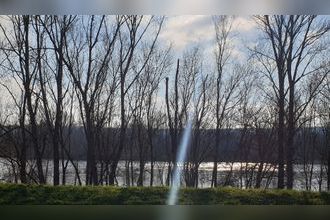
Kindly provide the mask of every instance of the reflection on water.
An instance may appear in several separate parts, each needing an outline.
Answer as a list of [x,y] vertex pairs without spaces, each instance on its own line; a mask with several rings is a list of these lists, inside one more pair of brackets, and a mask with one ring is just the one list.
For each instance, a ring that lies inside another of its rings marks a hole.
[[[223,163],[218,164],[219,185],[224,185],[243,188],[255,187],[257,172],[259,167],[259,163],[242,163],[238,162],[232,163]],[[321,169],[320,165],[313,164],[313,172],[310,176],[310,170],[311,166],[305,167],[302,165],[295,165],[295,177],[294,188],[300,190],[307,190],[306,186],[311,190],[318,191],[319,189],[326,190],[326,171]],[[125,186],[132,185],[132,179],[133,181],[133,185],[136,185],[139,173],[139,162],[132,162],[132,168],[128,168],[134,172],[128,183],[126,176],[128,170],[126,161],[120,161],[118,165],[116,183],[119,186]],[[18,168],[13,165],[14,163],[0,157],[0,182],[15,182],[15,176],[18,176]],[[211,186],[213,163],[209,162],[205,162],[200,164],[198,171],[198,187],[203,188],[207,188]],[[269,164],[263,164],[262,178],[261,183],[261,188],[276,188],[277,184],[276,175],[276,166]],[[168,162],[154,162],[154,179],[153,186],[164,186],[166,182],[168,167]],[[68,163],[67,165],[65,178],[66,184],[77,185],[79,184],[76,172],[72,164]],[[52,160],[44,160],[44,171],[47,177],[47,183],[52,184]],[[86,161],[76,161],[76,166],[79,170],[79,175],[83,185],[85,183],[85,177]],[[143,183],[144,187],[150,185],[150,174],[151,164],[146,162]],[[181,184],[185,187],[185,176],[184,173],[181,177]],[[183,164],[177,164],[182,168]],[[62,179],[62,171],[60,168],[60,170]],[[31,166],[32,161],[28,162]]]

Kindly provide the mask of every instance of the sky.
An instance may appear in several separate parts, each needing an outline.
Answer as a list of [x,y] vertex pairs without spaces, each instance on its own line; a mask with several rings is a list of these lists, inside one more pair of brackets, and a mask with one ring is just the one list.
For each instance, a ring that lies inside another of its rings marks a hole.
[[[212,20],[212,16],[208,15],[185,15],[181,16],[168,16],[160,36],[160,40],[172,43],[174,52],[178,57],[187,49],[196,46],[200,46],[204,52],[204,56],[207,57],[211,56],[214,52],[215,38],[215,32]],[[232,27],[233,35],[232,43],[233,45],[233,57],[243,60],[247,57],[246,50],[246,46],[252,42],[255,42],[255,38],[257,37],[256,25],[252,18],[248,16],[236,16]]]
[[[196,46],[200,46],[205,53],[204,56],[212,55],[214,51],[214,43],[215,33],[211,15],[181,15],[179,16],[166,16],[166,21],[161,32],[159,39],[167,44],[171,43],[176,56],[180,56],[186,49]],[[256,24],[250,16],[235,16],[232,30],[234,35],[233,41],[234,49],[233,55],[240,56],[240,58],[245,58],[244,50],[249,43],[255,41],[256,35]],[[0,16],[0,21],[2,25],[5,25],[9,22],[2,16]],[[0,32],[0,37],[3,37],[1,33]]]

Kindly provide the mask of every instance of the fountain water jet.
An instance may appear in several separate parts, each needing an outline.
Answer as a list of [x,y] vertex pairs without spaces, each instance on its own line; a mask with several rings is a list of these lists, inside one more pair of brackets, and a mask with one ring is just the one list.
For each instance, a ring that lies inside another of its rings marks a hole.
[[[183,134],[178,150],[177,158],[175,164],[173,172],[173,178],[172,185],[170,189],[169,195],[167,203],[169,205],[175,205],[177,202],[178,193],[180,186],[180,178],[182,173],[183,165],[186,159],[186,156],[190,138],[192,129],[192,119],[190,115],[189,114],[186,126],[184,130]],[[180,170],[179,164],[181,163],[182,167]]]

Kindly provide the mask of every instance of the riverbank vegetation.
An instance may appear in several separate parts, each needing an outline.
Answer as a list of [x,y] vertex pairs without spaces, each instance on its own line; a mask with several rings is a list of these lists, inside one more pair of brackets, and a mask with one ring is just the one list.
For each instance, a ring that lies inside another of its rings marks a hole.
[[[168,191],[168,187],[132,187],[126,188],[122,187],[102,186],[85,186],[81,187],[75,186],[60,186],[38,185],[8,184],[0,184],[0,205],[19,204],[23,204],[27,205],[34,204],[75,204],[106,205],[116,204],[117,205],[130,204],[134,205],[143,204],[151,204],[156,205],[165,204],[167,199]],[[292,190],[264,190],[250,189],[246,190],[226,187],[222,188],[211,188],[203,189],[185,188],[180,191],[179,204],[201,204],[205,205],[220,204],[268,205],[274,204],[278,205],[311,205],[330,204],[330,193],[326,192],[319,193],[315,192],[298,191]]]

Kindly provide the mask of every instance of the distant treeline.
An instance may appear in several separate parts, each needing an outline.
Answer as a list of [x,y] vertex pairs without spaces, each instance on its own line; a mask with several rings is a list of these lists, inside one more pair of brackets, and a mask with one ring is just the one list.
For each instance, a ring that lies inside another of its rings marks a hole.
[[[261,132],[263,138],[267,136],[274,136],[271,129],[262,129],[257,131],[254,129],[221,129],[221,141],[218,147],[218,152],[219,162],[253,162],[257,163],[262,161],[266,163],[272,163],[276,164],[277,155],[275,138],[270,138],[262,143],[260,139]],[[297,152],[295,156],[295,164],[301,164],[305,162],[307,157],[310,162],[320,163],[326,159],[326,155],[323,154],[324,148],[325,133],[323,132],[323,128],[316,127],[314,128],[304,128],[298,129],[295,141]],[[87,155],[86,138],[83,127],[72,127],[70,130],[70,158],[74,160],[87,160]],[[102,128],[102,139],[99,140],[101,144],[96,150],[96,160],[106,160],[106,155],[110,154],[119,142],[118,138],[119,128]],[[141,161],[150,162],[148,146],[141,146],[145,148],[145,153],[140,155],[136,137],[132,128],[127,128],[127,144],[123,153],[119,159],[124,160]],[[169,129],[161,129],[153,136],[154,148],[154,161],[159,161],[168,162],[171,160],[169,152],[171,147],[168,144],[170,140]],[[202,143],[201,151],[203,152],[203,158],[199,158],[201,162],[212,162],[213,158],[214,136],[215,130],[209,129],[207,130],[201,130],[200,138]],[[8,157],[8,155],[15,157],[15,147],[10,139],[19,139],[19,133],[13,130],[10,134],[0,133],[2,139],[1,146],[1,157]],[[51,143],[44,140],[42,159],[52,159],[53,152]],[[29,147],[27,153],[27,159],[34,159],[33,147]],[[38,131],[47,141],[47,129],[39,128]],[[60,159],[68,159],[68,154],[61,154]],[[188,155],[188,161],[194,162],[192,155]],[[69,128],[64,128],[64,135],[68,135]],[[192,141],[189,144],[189,149],[193,147]],[[192,139],[195,132],[193,131]]]

